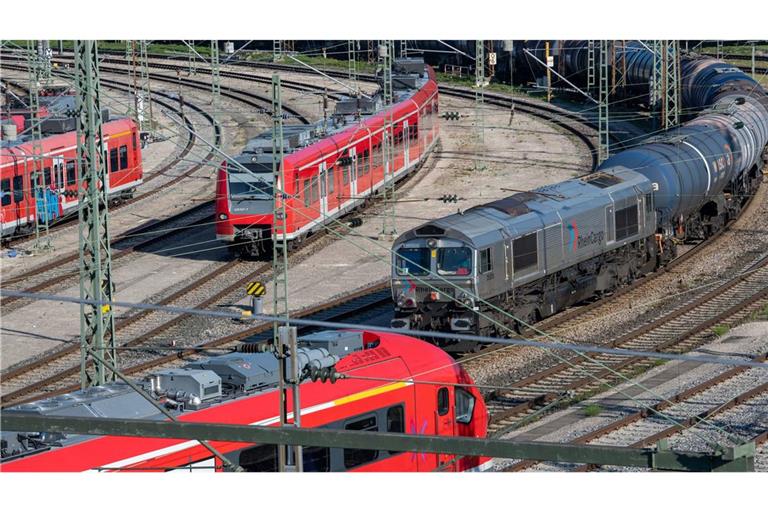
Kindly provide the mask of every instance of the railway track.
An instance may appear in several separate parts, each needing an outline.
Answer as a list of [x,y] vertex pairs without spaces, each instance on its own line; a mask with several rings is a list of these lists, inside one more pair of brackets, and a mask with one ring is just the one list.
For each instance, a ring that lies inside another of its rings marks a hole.
[[[735,367],[674,395],[651,404],[646,407],[624,415],[570,441],[573,444],[592,444],[640,448],[652,445],[663,439],[667,439],[700,426],[725,425],[719,418],[740,406],[755,407],[755,401],[768,397],[768,383],[765,370],[757,368]],[[721,430],[718,434],[726,439],[716,439],[710,432],[697,438],[702,450],[721,448],[749,440]],[[521,471],[538,466],[539,461],[523,460],[506,467],[504,471]],[[564,467],[574,471],[590,471],[600,466],[588,464],[579,465],[573,464]],[[766,359],[766,355],[754,358],[763,363]],[[764,432],[757,435],[753,440],[768,434]],[[732,398],[723,401],[723,396]]]
[[[768,303],[768,256],[763,256],[743,272],[712,290],[699,294],[673,310],[664,314],[652,322],[607,342],[606,346],[647,351],[670,352],[687,352],[707,341],[711,327],[721,323],[735,323],[747,317],[753,311]],[[490,435],[499,436],[513,429],[533,414],[559,401],[569,400],[574,396],[588,396],[608,384],[622,380],[619,374],[628,375],[638,374],[654,365],[654,361],[638,357],[623,357],[607,354],[592,356],[571,356],[565,361],[542,370],[510,384],[511,391],[493,393],[489,398],[488,404],[491,417],[489,431]]]
[[[66,359],[57,354],[46,361],[35,361],[35,367],[18,368],[7,376],[3,376],[3,386],[16,387],[13,391],[5,392],[0,400],[3,407],[34,400],[46,399],[64,393],[79,389],[79,346],[66,347]],[[245,339],[252,342],[264,341],[272,338],[272,323],[262,323],[246,329],[238,325],[233,333],[199,344],[192,344],[174,349],[171,354],[156,356],[159,351],[136,352],[139,356],[121,362],[122,373],[136,378],[168,365],[178,365],[178,360],[205,356],[207,349],[233,349]],[[386,282],[380,282],[347,297],[318,306],[307,308],[294,314],[294,318],[308,318],[327,321],[346,321],[356,315],[368,314],[377,308],[390,307],[391,298]],[[122,345],[120,355],[122,360],[125,348],[139,348],[141,342],[152,340],[153,347],[157,347],[157,340],[153,338],[152,332],[147,332],[141,340],[132,341]],[[71,365],[63,369],[59,368],[63,364]],[[39,378],[41,372],[45,373],[45,377]],[[50,369],[59,370],[51,374]],[[159,332],[161,329],[155,327],[154,331]]]

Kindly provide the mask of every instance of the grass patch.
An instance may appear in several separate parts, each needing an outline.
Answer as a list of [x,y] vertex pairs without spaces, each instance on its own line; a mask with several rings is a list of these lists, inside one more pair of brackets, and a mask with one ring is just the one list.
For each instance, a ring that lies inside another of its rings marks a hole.
[[583,411],[586,417],[593,417],[599,415],[602,411],[602,407],[598,404],[590,404],[585,407]]
[[713,327],[712,326],[712,331],[716,336],[720,337],[727,333],[730,329],[730,327],[726,325],[718,325]]

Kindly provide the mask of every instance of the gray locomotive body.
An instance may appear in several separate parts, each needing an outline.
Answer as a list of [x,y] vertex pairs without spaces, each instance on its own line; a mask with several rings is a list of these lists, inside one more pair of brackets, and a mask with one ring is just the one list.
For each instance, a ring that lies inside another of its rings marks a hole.
[[768,102],[765,91],[749,77],[720,63],[697,62],[683,79],[694,89],[707,91],[690,100],[694,110],[707,105],[693,120],[608,159],[592,174],[522,193],[426,223],[404,233],[394,244],[392,289],[395,311],[392,327],[468,334],[497,335],[509,329],[532,323],[594,295],[604,294],[675,258],[677,242],[707,238],[738,213],[762,179],[762,168],[768,160]]

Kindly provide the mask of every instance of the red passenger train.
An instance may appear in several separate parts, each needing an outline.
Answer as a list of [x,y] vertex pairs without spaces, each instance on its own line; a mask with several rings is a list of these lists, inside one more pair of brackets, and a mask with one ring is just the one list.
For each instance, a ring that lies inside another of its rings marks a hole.
[[[77,166],[76,131],[69,132],[46,136],[41,140],[42,158],[35,161],[32,141],[27,139],[16,142],[4,141],[0,151],[0,178],[1,200],[0,217],[3,239],[34,230],[36,215],[41,221],[51,223],[77,211],[79,173]],[[109,196],[116,199],[131,197],[143,180],[141,146],[137,126],[131,119],[117,119],[103,123],[102,128],[105,144],[105,158],[109,178],[107,183]],[[37,188],[34,184],[32,174],[38,169]]]
[[[380,94],[372,98],[352,98],[338,102],[333,117],[314,126],[288,126],[284,128],[284,183],[277,185],[283,193],[287,214],[286,235],[290,248],[301,242],[305,237],[360,205],[383,188],[385,183],[384,159],[382,142],[385,124],[391,122],[391,133],[394,179],[398,180],[410,173],[423,161],[438,139],[438,90],[433,70],[420,59],[397,59],[393,67],[394,102],[390,108],[381,108]],[[257,257],[270,251],[273,220],[272,134],[268,132],[251,140],[236,161],[241,165],[225,164],[219,171],[216,194],[217,238],[228,242],[245,256]]]
[[[324,331],[299,338],[298,360],[307,368],[322,369],[345,376],[336,381],[303,381],[300,391],[302,427],[449,436],[486,437],[488,414],[483,398],[464,369],[441,349],[408,336],[367,331]],[[279,395],[276,388],[277,362],[272,353],[234,352],[154,374],[140,384],[181,421],[276,426],[279,421]],[[196,468],[222,471],[222,463],[195,440],[102,436],[80,436],[51,433],[3,432],[0,471],[43,471],[132,470],[155,471]],[[448,471],[475,471],[487,468],[491,459],[481,457],[303,446],[303,470],[308,471],[432,471],[441,466]],[[50,415],[144,419],[164,419],[155,408],[125,384],[112,384],[5,409],[5,415],[21,412]],[[210,443],[229,459],[250,472],[276,471],[276,446],[215,441]],[[289,420],[293,415],[289,404]]]

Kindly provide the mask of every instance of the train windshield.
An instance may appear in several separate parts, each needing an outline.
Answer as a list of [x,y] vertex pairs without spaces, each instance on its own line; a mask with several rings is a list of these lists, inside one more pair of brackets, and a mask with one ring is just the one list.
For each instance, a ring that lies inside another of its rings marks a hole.
[[273,177],[271,163],[268,167],[265,163],[248,163],[242,164],[249,171],[247,172],[239,166],[229,164],[228,169],[229,195],[233,199],[258,199],[260,200],[271,199],[273,195],[273,189],[272,185]]
[[396,265],[398,275],[412,275],[419,276],[428,275],[430,268],[430,253],[428,248],[401,248],[397,250]]
[[463,276],[471,274],[472,262],[471,250],[466,247],[447,247],[438,249],[437,260],[437,272],[441,275],[457,275]]

